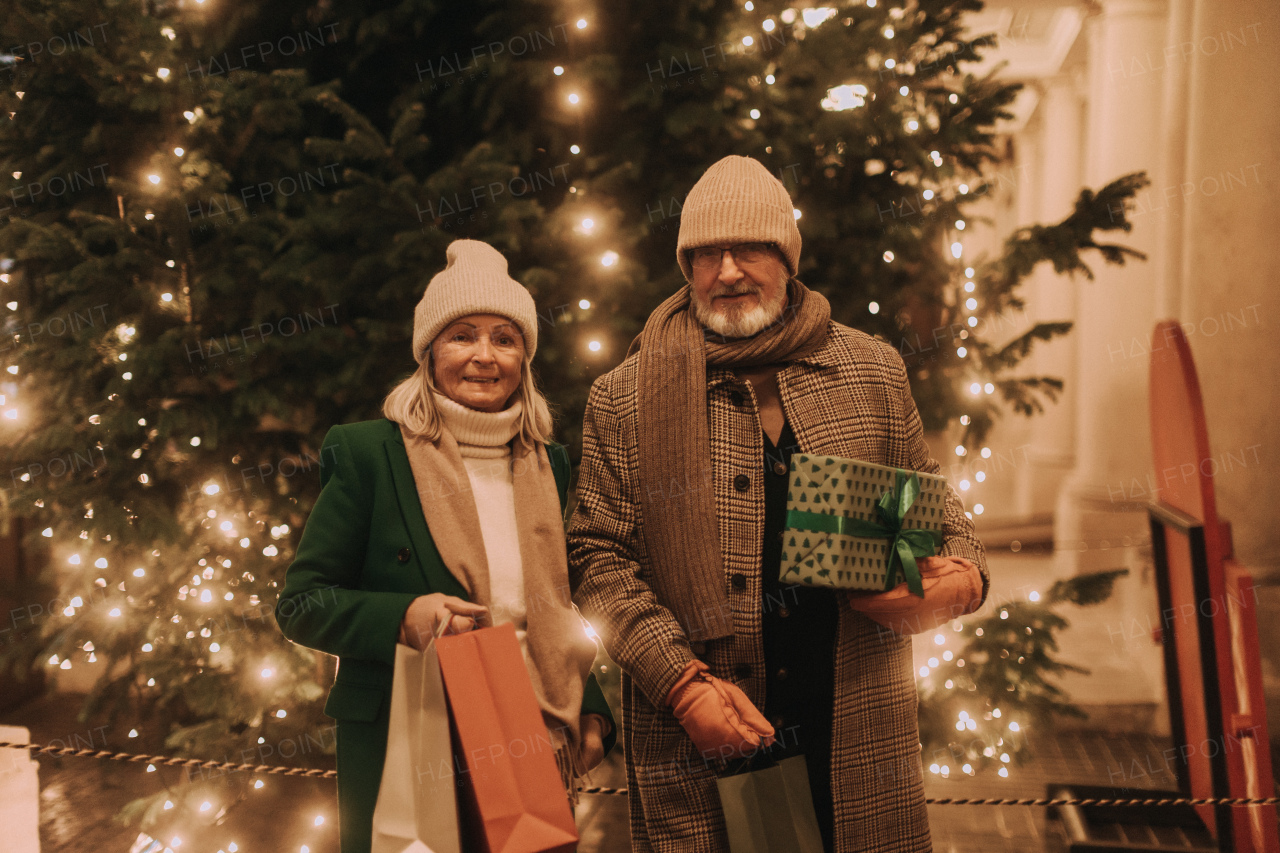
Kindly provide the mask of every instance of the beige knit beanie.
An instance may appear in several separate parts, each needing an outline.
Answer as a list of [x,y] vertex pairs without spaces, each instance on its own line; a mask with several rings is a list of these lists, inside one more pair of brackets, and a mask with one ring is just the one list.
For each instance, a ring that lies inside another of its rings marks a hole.
[[713,164],[693,186],[683,206],[677,245],[677,259],[687,280],[692,281],[692,271],[686,252],[690,249],[724,242],[733,243],[759,241],[774,243],[785,257],[791,276],[797,275],[801,243],[791,198],[780,181],[755,159],[742,156],[728,156]]
[[536,350],[538,329],[535,302],[526,288],[509,276],[506,258],[490,245],[477,240],[459,239],[450,244],[446,250],[447,267],[432,278],[415,310],[412,346],[415,360],[421,365],[433,340],[449,323],[467,314],[485,313],[501,315],[510,318],[523,334],[527,360],[531,360]]

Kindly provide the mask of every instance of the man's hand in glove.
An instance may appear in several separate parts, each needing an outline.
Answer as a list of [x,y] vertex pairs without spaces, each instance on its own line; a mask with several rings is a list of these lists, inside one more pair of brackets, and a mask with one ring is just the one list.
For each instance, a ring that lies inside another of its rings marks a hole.
[[920,598],[910,592],[905,582],[888,591],[877,593],[852,593],[849,598],[852,608],[898,634],[905,635],[926,632],[977,609],[981,604],[982,577],[976,564],[962,557],[931,556],[917,561],[922,578],[924,597]]
[[708,758],[713,754],[721,758],[738,757],[752,754],[762,745],[767,747],[774,742],[774,729],[741,690],[735,685],[710,675],[707,664],[695,659],[690,661],[667,697],[667,703],[700,752]]

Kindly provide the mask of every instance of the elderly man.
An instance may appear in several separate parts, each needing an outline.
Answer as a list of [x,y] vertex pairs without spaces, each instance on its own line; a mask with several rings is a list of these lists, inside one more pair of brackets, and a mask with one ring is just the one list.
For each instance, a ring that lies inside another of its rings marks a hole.
[[942,554],[919,560],[926,595],[920,600],[902,585],[888,592],[860,593],[779,584],[790,454],[794,452],[839,456],[934,473],[900,355],[885,343],[831,321],[827,299],[795,280],[801,243],[788,192],[759,162],[730,156],[713,165],[693,187],[683,209],[676,256],[689,284],[657,307],[623,363],[594,383],[587,405],[577,507],[570,530],[570,571],[575,597],[623,672],[623,724],[633,850],[684,853],[729,850],[715,779],[726,758],[767,748],[772,756],[804,755],[826,851],[930,851],[909,636],[978,609],[988,590],[984,553],[954,489],[947,496]]

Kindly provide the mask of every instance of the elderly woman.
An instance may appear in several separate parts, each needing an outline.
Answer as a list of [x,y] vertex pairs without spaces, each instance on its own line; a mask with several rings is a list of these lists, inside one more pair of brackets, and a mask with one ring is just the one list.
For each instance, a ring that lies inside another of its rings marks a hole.
[[288,639],[341,658],[324,713],[336,720],[341,853],[370,850],[373,815],[385,756],[396,642],[423,649],[439,626],[452,633],[487,624],[513,623],[566,786],[572,787],[576,774],[599,763],[615,741],[612,716],[590,670],[596,649],[570,600],[562,515],[570,472],[566,450],[550,441],[551,415],[530,371],[538,334],[534,301],[525,288],[508,276],[506,258],[484,242],[458,239],[447,248],[447,268],[432,279],[414,315],[413,353],[420,368],[387,396],[382,419],[332,427],[322,445],[321,487],[276,608],[277,620]]

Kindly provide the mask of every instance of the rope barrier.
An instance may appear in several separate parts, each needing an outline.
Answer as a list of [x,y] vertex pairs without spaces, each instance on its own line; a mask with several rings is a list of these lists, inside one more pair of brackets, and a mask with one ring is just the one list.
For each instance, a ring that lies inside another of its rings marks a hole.
[[33,755],[42,754],[69,757],[83,757],[135,763],[145,762],[159,765],[230,771],[248,770],[254,772],[276,775],[316,778],[336,778],[336,771],[292,767],[247,764],[230,762],[206,761],[156,755],[146,755],[86,749],[0,742],[0,748],[28,749]]
[[[145,762],[160,765],[231,771],[245,770],[273,775],[315,778],[336,778],[336,771],[293,767],[243,764],[107,751],[4,742],[0,742],[0,748],[26,749],[34,755],[51,755],[63,757],[81,757],[138,763]],[[1262,798],[1169,798],[1151,799],[1063,798],[980,798],[928,797],[925,804],[935,805],[1032,806],[1042,807],[1061,806],[1080,806],[1137,807],[1186,805],[1191,806],[1225,805],[1242,806],[1280,805],[1280,797]],[[584,787],[578,790],[582,794],[627,796],[628,788]]]

